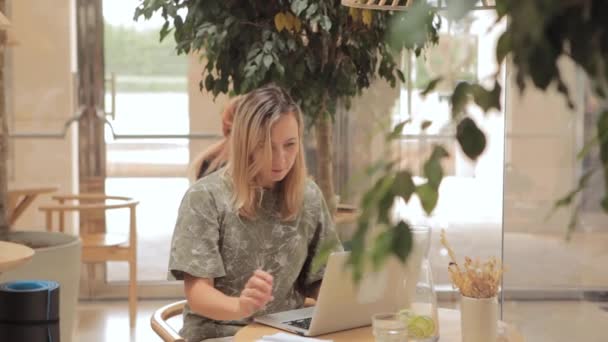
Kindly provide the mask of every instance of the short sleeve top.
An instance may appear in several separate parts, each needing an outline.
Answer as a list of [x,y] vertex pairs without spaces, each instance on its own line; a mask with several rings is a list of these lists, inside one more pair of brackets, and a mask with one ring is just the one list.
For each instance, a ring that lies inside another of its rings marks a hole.
[[[259,315],[302,307],[308,286],[322,279],[324,268],[312,273],[310,267],[312,258],[319,252],[319,247],[332,242],[336,251],[342,250],[331,217],[320,190],[312,180],[306,181],[303,206],[295,220],[287,222],[280,219],[277,210],[277,194],[269,189],[262,192],[256,219],[250,220],[238,215],[232,204],[232,183],[225,172],[220,171],[203,178],[191,185],[182,199],[172,240],[169,265],[169,279],[183,279],[184,273],[203,278],[214,278],[214,287],[228,296],[238,296],[249,278],[257,268],[266,271],[273,275],[273,299]],[[249,323],[251,318],[239,321],[218,321],[195,314],[186,306],[184,313],[184,324],[180,333],[189,341],[199,341],[203,339],[234,335],[239,328]]]

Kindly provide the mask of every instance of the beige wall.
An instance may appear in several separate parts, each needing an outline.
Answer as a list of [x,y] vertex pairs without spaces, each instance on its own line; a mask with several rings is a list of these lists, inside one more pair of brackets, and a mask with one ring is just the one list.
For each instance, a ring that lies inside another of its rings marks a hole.
[[[222,134],[220,114],[228,98],[226,95],[219,95],[215,100],[212,94],[204,90],[201,92],[199,86],[205,61],[199,59],[199,55],[191,55],[189,58],[188,81],[189,108],[190,122],[190,132],[194,133],[217,134],[219,138]],[[218,139],[192,139],[190,142],[190,160],[192,160],[202,151]]]
[[[11,1],[10,16],[19,45],[9,50],[8,72],[9,78],[7,85],[9,89],[8,99],[9,129],[11,133],[38,132],[52,133],[62,130],[64,122],[74,114],[73,102],[71,34],[71,21],[72,9],[70,0],[18,0]],[[61,192],[73,192],[73,181],[76,176],[74,164],[77,160],[73,150],[75,142],[73,134],[69,133],[64,139],[12,139],[10,148],[9,183],[21,185],[57,185]],[[42,214],[38,212],[37,207],[48,200],[48,195],[38,198],[16,223],[17,229],[44,229],[44,222]]]

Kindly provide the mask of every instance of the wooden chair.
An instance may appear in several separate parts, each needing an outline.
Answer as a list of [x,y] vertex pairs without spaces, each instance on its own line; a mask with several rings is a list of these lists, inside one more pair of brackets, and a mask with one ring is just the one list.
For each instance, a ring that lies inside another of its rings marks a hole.
[[94,263],[112,261],[127,261],[129,265],[129,286],[128,290],[130,326],[134,326],[136,322],[137,300],[137,251],[136,210],[138,202],[128,197],[116,196],[110,196],[102,194],[76,194],[74,195],[57,195],[52,197],[58,204],[41,206],[39,210],[44,212],[46,217],[46,227],[48,231],[54,231],[53,218],[53,213],[58,213],[58,230],[63,233],[65,229],[65,214],[71,212],[78,212],[81,218],[97,214],[104,218],[106,211],[111,210],[128,208],[130,215],[128,235],[111,234],[104,232],[92,232],[86,231],[81,223],[80,235],[82,242],[82,262],[87,263]]
[[[186,340],[182,337],[179,334],[168,322],[168,320],[182,314],[186,301],[187,300],[182,300],[164,306],[156,310],[151,317],[150,323],[153,330],[164,342],[185,342]],[[306,298],[304,304],[305,307],[314,306],[316,302],[313,298]]]
[[156,310],[152,315],[150,323],[153,330],[164,342],[185,342],[185,339],[179,335],[177,331],[168,323],[168,319],[182,314],[186,301],[187,300],[182,300],[164,306]]

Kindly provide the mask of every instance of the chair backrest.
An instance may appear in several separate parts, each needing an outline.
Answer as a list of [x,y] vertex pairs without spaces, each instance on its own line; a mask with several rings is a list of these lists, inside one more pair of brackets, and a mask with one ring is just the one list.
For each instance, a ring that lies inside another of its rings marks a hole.
[[53,213],[57,212],[59,217],[58,224],[58,230],[63,233],[65,229],[65,214],[69,212],[78,212],[82,214],[90,214],[96,212],[104,213],[108,210],[121,209],[128,208],[130,212],[129,236],[132,242],[136,240],[135,231],[136,214],[135,209],[139,202],[128,197],[120,196],[113,196],[102,194],[66,194],[52,196],[52,199],[58,202],[57,204],[39,206],[39,210],[45,212],[46,220],[46,228],[49,232],[54,230],[53,217]]
[[178,334],[168,322],[169,319],[182,314],[186,301],[185,299],[181,301],[175,302],[164,306],[156,310],[153,314],[150,321],[151,327],[162,340],[166,342],[185,342],[186,340]]
[[[164,342],[185,342],[186,340],[182,337],[179,334],[167,321],[171,318],[182,314],[185,305],[187,301],[186,300],[182,300],[164,306],[156,310],[151,317],[150,323],[153,330]],[[316,301],[311,298],[305,298],[304,307],[310,307],[315,305]]]

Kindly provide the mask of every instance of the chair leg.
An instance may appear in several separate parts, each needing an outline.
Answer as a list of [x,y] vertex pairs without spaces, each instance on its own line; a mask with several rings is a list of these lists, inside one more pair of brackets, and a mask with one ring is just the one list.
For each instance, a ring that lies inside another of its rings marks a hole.
[[137,296],[137,273],[136,258],[133,258],[129,263],[129,274],[130,272],[129,279],[129,316],[130,326],[134,327],[136,323],[138,294]]

